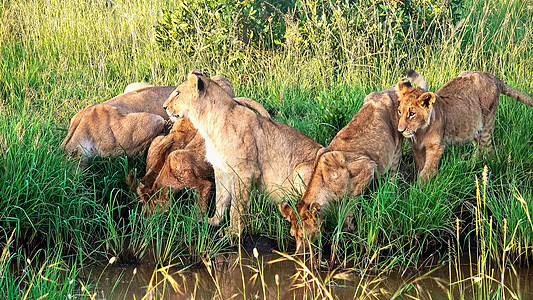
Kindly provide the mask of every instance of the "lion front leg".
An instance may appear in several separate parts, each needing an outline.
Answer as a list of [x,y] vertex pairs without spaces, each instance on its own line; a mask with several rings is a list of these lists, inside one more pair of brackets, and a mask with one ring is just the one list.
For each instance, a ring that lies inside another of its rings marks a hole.
[[426,146],[426,158],[424,166],[420,173],[420,181],[425,182],[437,173],[439,163],[443,153],[444,149],[444,145],[439,143],[434,143]]
[[232,177],[231,175],[216,167],[214,167],[215,175],[215,188],[216,192],[215,203],[215,213],[213,217],[209,218],[208,223],[214,226],[218,226],[223,218],[226,210],[231,204],[231,195],[230,190]]
[[250,193],[249,189],[251,180],[239,180],[234,184],[233,189],[234,193],[232,197],[230,212],[230,230],[233,235],[239,235],[241,231],[247,227],[248,221],[247,212],[249,207],[250,197]]
[[419,173],[424,169],[426,158],[426,153],[425,149],[419,149],[412,147],[412,152],[416,168],[417,172]]

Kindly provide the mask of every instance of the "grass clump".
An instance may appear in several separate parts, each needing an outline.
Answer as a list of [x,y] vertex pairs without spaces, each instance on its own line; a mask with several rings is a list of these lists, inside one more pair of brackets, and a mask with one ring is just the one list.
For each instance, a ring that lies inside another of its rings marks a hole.
[[0,192],[2,196],[0,200],[0,222],[3,234],[18,227],[15,240],[22,245],[34,247],[55,247],[64,248],[91,248],[89,244],[84,244],[85,234],[94,234],[100,220],[88,217],[97,213],[99,209],[90,192],[82,189],[81,183],[85,180],[86,175],[73,173],[72,169],[76,166],[71,162],[65,161],[57,146],[60,140],[51,121],[35,117],[21,118],[14,115],[7,114],[0,117],[0,126],[2,130],[2,154],[0,158],[0,163],[3,167],[0,177],[3,183],[0,187]]

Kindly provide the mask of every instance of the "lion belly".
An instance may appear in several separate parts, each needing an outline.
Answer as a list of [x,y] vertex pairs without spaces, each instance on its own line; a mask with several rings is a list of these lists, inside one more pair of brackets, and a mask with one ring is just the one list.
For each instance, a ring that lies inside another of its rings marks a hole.
[[470,114],[464,118],[457,119],[457,121],[447,125],[445,129],[444,142],[447,144],[453,144],[467,142],[474,140],[476,136],[481,132],[483,128],[483,123],[482,118],[480,112]]

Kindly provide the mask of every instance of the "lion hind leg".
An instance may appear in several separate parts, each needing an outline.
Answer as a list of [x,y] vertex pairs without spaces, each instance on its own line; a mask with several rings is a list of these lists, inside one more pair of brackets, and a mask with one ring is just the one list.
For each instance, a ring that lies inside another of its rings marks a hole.
[[494,129],[495,120],[495,116],[491,114],[492,115],[486,116],[483,120],[483,128],[479,135],[479,144],[475,154],[477,156],[481,154],[486,155],[492,151],[492,137]]
[[371,181],[374,177],[375,170],[377,169],[377,164],[373,160],[366,156],[360,158],[348,163],[348,169],[350,173],[351,181],[350,187],[351,189],[348,194],[352,197],[359,195],[363,190]]

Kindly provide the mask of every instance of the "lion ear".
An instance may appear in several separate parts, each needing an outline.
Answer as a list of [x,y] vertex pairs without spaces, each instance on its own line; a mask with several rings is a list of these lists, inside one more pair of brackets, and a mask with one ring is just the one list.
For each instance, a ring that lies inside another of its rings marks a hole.
[[205,84],[203,80],[202,81],[201,77],[197,77],[198,81],[197,80],[197,85],[198,91],[203,91],[205,88]]
[[203,80],[200,76],[201,76],[201,74],[197,74],[194,70],[189,76],[189,80],[188,78],[189,83],[193,89],[199,91],[203,91],[205,88],[205,84]]
[[280,211],[283,217],[290,221],[290,217],[293,213],[293,210],[291,206],[285,202],[281,202],[279,206]]
[[400,94],[404,94],[408,89],[412,88],[412,86],[410,82],[407,78],[403,78],[398,82],[397,89]]
[[310,204],[309,210],[312,215],[315,215],[319,213],[321,209],[321,206],[316,202],[314,202]]
[[324,158],[331,162],[332,160],[338,164],[341,165],[345,165],[346,163],[346,159],[344,154],[340,151],[332,151],[330,152],[329,152],[323,156]]
[[418,98],[419,104],[429,110],[431,110],[434,102],[435,102],[436,98],[435,94],[431,92],[425,92]]
[[202,72],[196,69],[192,71],[191,74],[200,75],[200,76],[204,76]]

